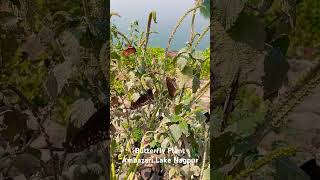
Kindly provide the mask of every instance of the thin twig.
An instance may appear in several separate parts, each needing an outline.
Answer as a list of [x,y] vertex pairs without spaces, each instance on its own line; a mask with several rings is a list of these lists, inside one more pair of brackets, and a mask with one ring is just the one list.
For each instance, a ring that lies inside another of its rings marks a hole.
[[210,29],[210,25],[209,24],[206,28],[201,34],[195,43],[194,48],[196,48],[199,44],[205,35],[209,30]]
[[196,13],[196,9],[195,9],[192,14],[191,27],[190,39],[189,41],[190,47],[193,43],[194,37],[195,36],[194,33],[194,28],[195,30],[194,26]]
[[123,38],[127,43],[127,45],[130,45],[131,44],[129,39],[125,36],[127,35],[125,35],[121,32],[117,30],[114,30],[114,32],[118,34],[122,37],[123,37]]

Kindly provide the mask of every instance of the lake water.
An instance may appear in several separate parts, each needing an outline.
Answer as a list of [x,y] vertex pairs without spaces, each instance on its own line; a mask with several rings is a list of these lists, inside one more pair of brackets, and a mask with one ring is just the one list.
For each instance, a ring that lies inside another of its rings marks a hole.
[[[157,32],[160,34],[151,34],[150,37],[149,46],[156,47],[166,47],[167,42],[171,32],[174,27],[179,19],[186,11],[194,6],[194,0],[125,0],[111,0],[110,5],[111,12],[117,12],[121,16],[120,18],[115,16],[112,17],[111,22],[115,24],[121,32],[128,33],[130,25],[130,23],[136,20],[138,21],[141,28],[144,31],[146,27],[148,16],[151,11],[156,11],[157,15],[157,24],[152,24],[152,30]],[[171,50],[178,50],[181,48],[186,46],[186,44],[190,37],[191,27],[191,12],[181,25],[176,33],[171,46]],[[200,33],[208,26],[210,22],[209,14],[209,1],[205,0],[207,6],[198,11],[195,20],[195,30]],[[207,33],[200,43],[198,49],[202,50],[209,47],[210,42],[209,35],[209,31]]]

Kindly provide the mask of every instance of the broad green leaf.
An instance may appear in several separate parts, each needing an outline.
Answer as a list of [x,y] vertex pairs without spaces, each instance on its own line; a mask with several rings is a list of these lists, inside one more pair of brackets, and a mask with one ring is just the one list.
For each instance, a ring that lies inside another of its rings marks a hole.
[[73,124],[77,127],[81,127],[96,111],[96,109],[94,106],[94,104],[91,99],[86,100],[84,99],[77,99],[71,106],[71,115],[70,119]]
[[279,48],[272,48],[268,53],[265,58],[264,63],[264,72],[265,74],[263,78],[262,76],[262,82],[264,89],[264,98],[271,99],[277,96],[278,94],[279,89],[282,87],[283,83],[287,82],[287,74],[289,69],[289,65],[285,56],[284,56]]
[[25,114],[17,111],[13,111],[9,110],[10,111],[6,111],[1,115],[4,115],[0,118],[2,119],[1,125],[6,128],[1,129],[0,133],[1,137],[8,141],[9,142],[14,141],[16,136],[21,135],[22,131],[27,129],[27,124],[28,116]]
[[180,55],[177,59],[177,67],[181,70],[183,70],[187,64],[188,60],[188,56],[184,55]]
[[181,117],[177,115],[174,115],[169,118],[171,123],[175,123],[180,121],[183,120],[182,117]]
[[236,41],[240,42],[245,43],[254,48],[260,49],[264,48],[265,42],[266,37],[265,26],[261,18],[257,16],[251,15],[245,13],[241,13],[239,17],[231,29],[228,30],[228,32],[232,38]]
[[181,71],[183,75],[185,75],[189,77],[192,77],[193,73],[193,68],[191,66],[187,65],[186,65],[182,71]]
[[257,112],[252,115],[241,120],[237,122],[237,130],[239,134],[243,137],[245,137],[249,136],[254,133],[256,128],[261,121],[264,120],[264,113]]
[[170,131],[175,141],[177,142],[180,138],[182,134],[182,131],[180,127],[178,126],[180,125],[174,124],[170,126]]
[[290,44],[290,40],[288,35],[287,34],[283,34],[285,35],[282,35],[273,41],[272,40],[271,45],[275,48],[279,48],[284,55],[287,54],[287,50],[288,50]]
[[281,158],[283,159],[276,160],[275,164],[276,172],[275,176],[275,180],[284,180],[288,179],[293,180],[310,180],[310,177],[302,170],[295,164],[287,158]]
[[204,113],[200,111],[196,111],[195,113],[196,117],[195,115],[197,121],[200,122],[205,122],[207,118],[204,114]]
[[178,54],[185,52],[189,52],[189,51],[188,47],[183,47],[185,48],[181,48],[178,52]]
[[[54,67],[53,72],[54,75],[56,80],[57,86],[57,94],[58,94],[62,91],[63,87],[67,84],[69,78],[70,78],[72,71],[72,62],[70,61],[66,61]],[[54,81],[53,77],[51,77],[49,78],[50,82],[52,80]],[[54,88],[54,86],[48,86],[48,88]],[[55,92],[55,90],[53,89],[50,91]],[[56,82],[52,82],[49,84],[54,83]]]
[[201,85],[200,79],[198,77],[194,76],[192,82],[192,88],[193,94],[194,92],[195,94],[200,87],[200,83]]
[[175,114],[177,115],[181,113],[182,112],[183,104],[179,104],[175,106]]
[[201,60],[204,58],[204,54],[203,51],[196,51],[192,53],[192,57],[193,57],[198,60],[198,59]]
[[260,13],[264,13],[270,9],[274,1],[275,0],[262,0],[260,3],[258,8]]
[[188,124],[184,121],[181,121],[179,124],[179,128],[181,129],[182,133],[186,135],[187,137],[189,134]]
[[[40,160],[38,159],[34,156],[30,154],[20,154],[16,156],[13,163],[13,166],[19,170],[22,173],[26,176],[29,177],[34,173],[39,171],[41,166],[40,165]],[[27,166],[26,164],[27,161]]]
[[213,168],[217,168],[220,167],[225,164],[229,164],[228,163],[231,159],[231,154],[230,156],[229,151],[235,140],[236,135],[231,132],[227,132],[215,137],[211,137],[210,140],[210,159],[212,163]]
[[247,0],[214,0],[214,2],[213,2],[216,9],[214,16],[223,26],[226,30],[228,30],[238,18],[240,12],[242,11]]
[[39,149],[31,148],[33,147],[29,147],[25,149],[25,153],[32,155],[36,158],[39,159],[41,159],[41,151]]

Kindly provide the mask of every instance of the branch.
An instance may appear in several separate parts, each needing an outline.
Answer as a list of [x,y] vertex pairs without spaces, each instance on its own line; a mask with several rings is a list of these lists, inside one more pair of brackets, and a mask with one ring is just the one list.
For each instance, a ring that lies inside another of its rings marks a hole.
[[46,133],[45,129],[42,124],[42,119],[39,115],[39,112],[35,109],[32,106],[32,105],[23,93],[18,89],[14,86],[10,85],[7,85],[6,88],[14,92],[23,102],[31,111],[33,115],[36,119],[40,130],[41,134],[43,134],[45,138],[45,141],[47,145],[48,146],[50,151],[50,155],[53,161],[53,163],[55,174],[55,179],[58,180],[56,168],[55,157],[53,152],[51,148],[52,148],[52,143],[50,142],[50,138],[48,134]]

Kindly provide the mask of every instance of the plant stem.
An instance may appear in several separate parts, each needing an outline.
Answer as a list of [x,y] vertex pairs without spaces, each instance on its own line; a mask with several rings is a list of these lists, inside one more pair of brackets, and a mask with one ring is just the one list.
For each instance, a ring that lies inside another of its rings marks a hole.
[[177,30],[183,21],[190,12],[192,12],[197,9],[201,7],[201,5],[198,5],[192,8],[187,11],[186,12],[179,20],[178,22],[171,32],[167,45],[165,51],[165,58],[169,57],[168,56],[168,52],[170,48],[171,42],[172,41],[175,34]]
[[189,44],[191,45],[193,43],[194,37],[195,36],[194,33],[194,25],[195,21],[196,9],[195,9],[192,14],[191,26],[191,30]]
[[256,161],[249,167],[243,170],[239,173],[236,175],[234,179],[242,179],[251,175],[257,170],[274,160],[277,159],[284,157],[291,156],[295,154],[297,150],[295,147],[283,147],[273,151],[268,155]]
[[195,43],[194,48],[194,49],[198,46],[200,42],[203,38],[205,34],[209,31],[210,27],[210,25],[206,27],[206,28],[201,34]]

